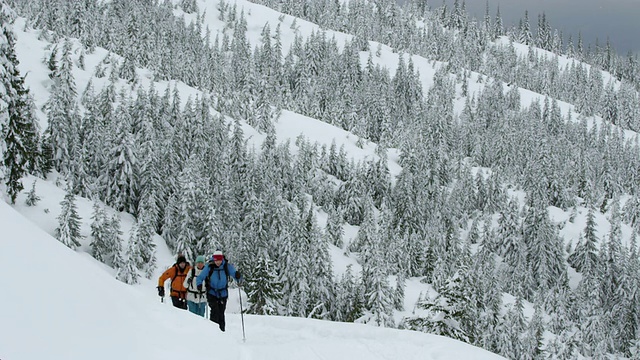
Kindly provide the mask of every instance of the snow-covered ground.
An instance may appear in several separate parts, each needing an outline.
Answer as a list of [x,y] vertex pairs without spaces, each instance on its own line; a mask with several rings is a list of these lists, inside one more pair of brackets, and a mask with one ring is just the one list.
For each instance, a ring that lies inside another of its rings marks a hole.
[[[0,287],[3,291],[0,303],[0,359],[157,359],[200,356],[204,359],[217,356],[244,359],[491,359],[499,357],[468,345],[445,338],[408,331],[380,329],[373,326],[335,323],[293,318],[246,316],[247,342],[243,344],[237,295],[233,291],[228,308],[228,332],[221,333],[207,321],[160,303],[154,289],[157,276],[132,287],[114,280],[114,270],[96,261],[87,253],[93,202],[78,197],[77,206],[83,221],[82,234],[86,237],[77,252],[70,251],[52,237],[64,192],[54,185],[54,179],[42,180],[31,177],[24,179],[25,191],[19,197],[13,209],[0,200]],[[312,141],[329,146],[334,141],[356,160],[375,157],[375,144],[367,143],[360,149],[354,135],[319,121],[284,110],[276,126],[278,142],[292,140],[301,134]],[[13,26],[18,40],[16,49],[22,73],[39,109],[48,100],[51,82],[42,59],[47,58],[50,44],[38,39],[38,31],[25,29],[23,18]],[[249,25],[248,38],[253,45],[258,44],[264,23],[270,22],[272,32],[280,22],[285,52],[299,33],[306,36],[320,28],[298,18],[293,29],[293,18],[243,0],[235,0],[239,8],[244,8]],[[579,207],[573,221],[568,221],[570,214],[552,207],[549,211],[554,222],[562,224],[560,232],[565,241],[574,245],[585,226],[587,210]],[[94,53],[85,55],[86,71],[75,67],[74,72],[78,93],[82,94],[90,79],[97,92],[108,83],[107,78],[91,78],[95,68],[109,53],[99,47]],[[407,279],[405,311],[393,314],[397,320],[410,314],[420,293],[431,288],[416,279]],[[226,25],[218,19],[217,0],[199,0],[198,4],[206,13],[205,23],[214,34]],[[414,55],[413,62],[426,91],[433,84],[434,63]],[[359,270],[355,259],[332,246],[333,268],[338,276],[350,265]],[[400,55],[383,45],[379,56],[374,56],[374,61],[394,72]],[[179,82],[155,82],[154,87],[161,94],[167,86],[177,86],[183,102],[201,92]],[[173,262],[173,256],[160,236],[156,238],[159,269],[156,275]],[[37,193],[43,199],[35,208],[24,205],[25,194],[37,180]],[[596,213],[598,235],[602,240],[610,227],[606,215]],[[257,149],[264,136],[245,124],[245,134]],[[129,214],[120,214],[125,242],[134,220]],[[150,71],[137,69],[141,87],[150,87],[152,77]],[[521,89],[522,102],[525,106],[543,95]],[[391,148],[389,166],[393,176],[400,173],[395,150]],[[349,39],[349,35],[328,31],[328,37],[335,36],[340,45]],[[357,227],[345,226],[345,238],[347,242],[356,235]],[[469,87],[470,94],[479,91],[484,85],[472,81]],[[560,103],[564,115],[573,110],[572,104]],[[46,128],[46,116],[38,110],[42,128]],[[630,239],[631,229],[624,225],[623,238]],[[456,111],[462,108],[465,99],[457,97]],[[571,284],[576,285],[580,275],[572,273]],[[326,214],[318,213],[319,224],[326,221]],[[77,50],[72,57],[76,62],[81,53]],[[369,53],[360,53],[364,64]],[[512,297],[505,296],[505,303],[513,302]],[[117,87],[130,86],[121,80]],[[527,305],[527,316],[533,312]],[[372,43],[373,52],[378,44]]]
[[446,338],[412,331],[377,328],[373,326],[284,317],[244,315],[246,341],[244,342],[236,292],[232,292],[231,301],[227,314],[227,332],[222,333],[209,321],[159,301],[152,286],[130,286],[118,281],[92,258],[70,250],[4,202],[0,202],[0,273],[0,287],[3,291],[0,307],[0,360],[57,359],[61,360],[192,359],[209,359],[216,358],[249,360],[326,359],[422,359],[503,359],[496,355],[470,345]]

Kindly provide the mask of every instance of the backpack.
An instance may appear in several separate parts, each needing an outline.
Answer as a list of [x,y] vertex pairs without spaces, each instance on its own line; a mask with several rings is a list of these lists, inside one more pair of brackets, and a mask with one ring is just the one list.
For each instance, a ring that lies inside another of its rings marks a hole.
[[[207,292],[208,293],[210,289],[210,279],[213,272],[213,270],[212,270],[215,265],[214,261],[210,260],[208,264],[208,270],[209,270],[207,275],[205,278],[205,285]],[[228,269],[228,261],[225,255],[224,259],[224,263],[223,268],[225,273],[227,277],[227,284],[226,289],[228,289],[228,285],[231,280]]]
[[[176,269],[176,270],[173,277],[172,275],[171,282],[171,288],[173,283],[178,276],[178,274],[180,270],[178,264],[179,263],[175,263],[170,267],[175,267]],[[187,262],[185,267],[188,266],[190,266],[191,265]],[[193,270],[193,267],[190,268]]]

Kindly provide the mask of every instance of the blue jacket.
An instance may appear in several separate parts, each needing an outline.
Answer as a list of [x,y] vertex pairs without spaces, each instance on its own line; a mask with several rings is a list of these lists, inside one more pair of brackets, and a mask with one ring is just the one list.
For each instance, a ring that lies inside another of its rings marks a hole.
[[227,264],[226,258],[218,268],[212,261],[204,267],[201,273],[196,277],[196,286],[202,285],[211,270],[211,273],[208,293],[218,298],[228,298],[228,280],[224,268],[226,263],[229,277],[235,278],[236,274],[236,268],[230,263]]

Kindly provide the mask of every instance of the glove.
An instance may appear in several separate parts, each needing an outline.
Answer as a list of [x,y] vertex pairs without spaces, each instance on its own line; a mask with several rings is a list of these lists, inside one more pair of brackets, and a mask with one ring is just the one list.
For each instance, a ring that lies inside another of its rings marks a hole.
[[158,295],[161,297],[164,297],[165,295],[165,290],[163,286],[159,286],[157,287],[158,291]]
[[197,289],[200,293],[202,290],[202,284],[198,284],[200,285],[197,285]]
[[236,280],[240,280],[241,276],[241,273],[238,271],[236,271],[235,274],[235,278]]

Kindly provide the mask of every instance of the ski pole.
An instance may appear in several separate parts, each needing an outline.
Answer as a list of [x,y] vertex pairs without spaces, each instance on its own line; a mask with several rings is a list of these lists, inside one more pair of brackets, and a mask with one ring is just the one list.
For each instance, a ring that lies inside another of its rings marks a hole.
[[243,342],[245,342],[246,341],[245,330],[243,314],[242,303],[241,290],[239,285],[238,287],[239,293],[239,297],[241,314],[241,318],[243,335]]
[[207,301],[205,304],[205,309],[204,318],[205,320],[209,320],[210,318],[210,310],[208,300]]

